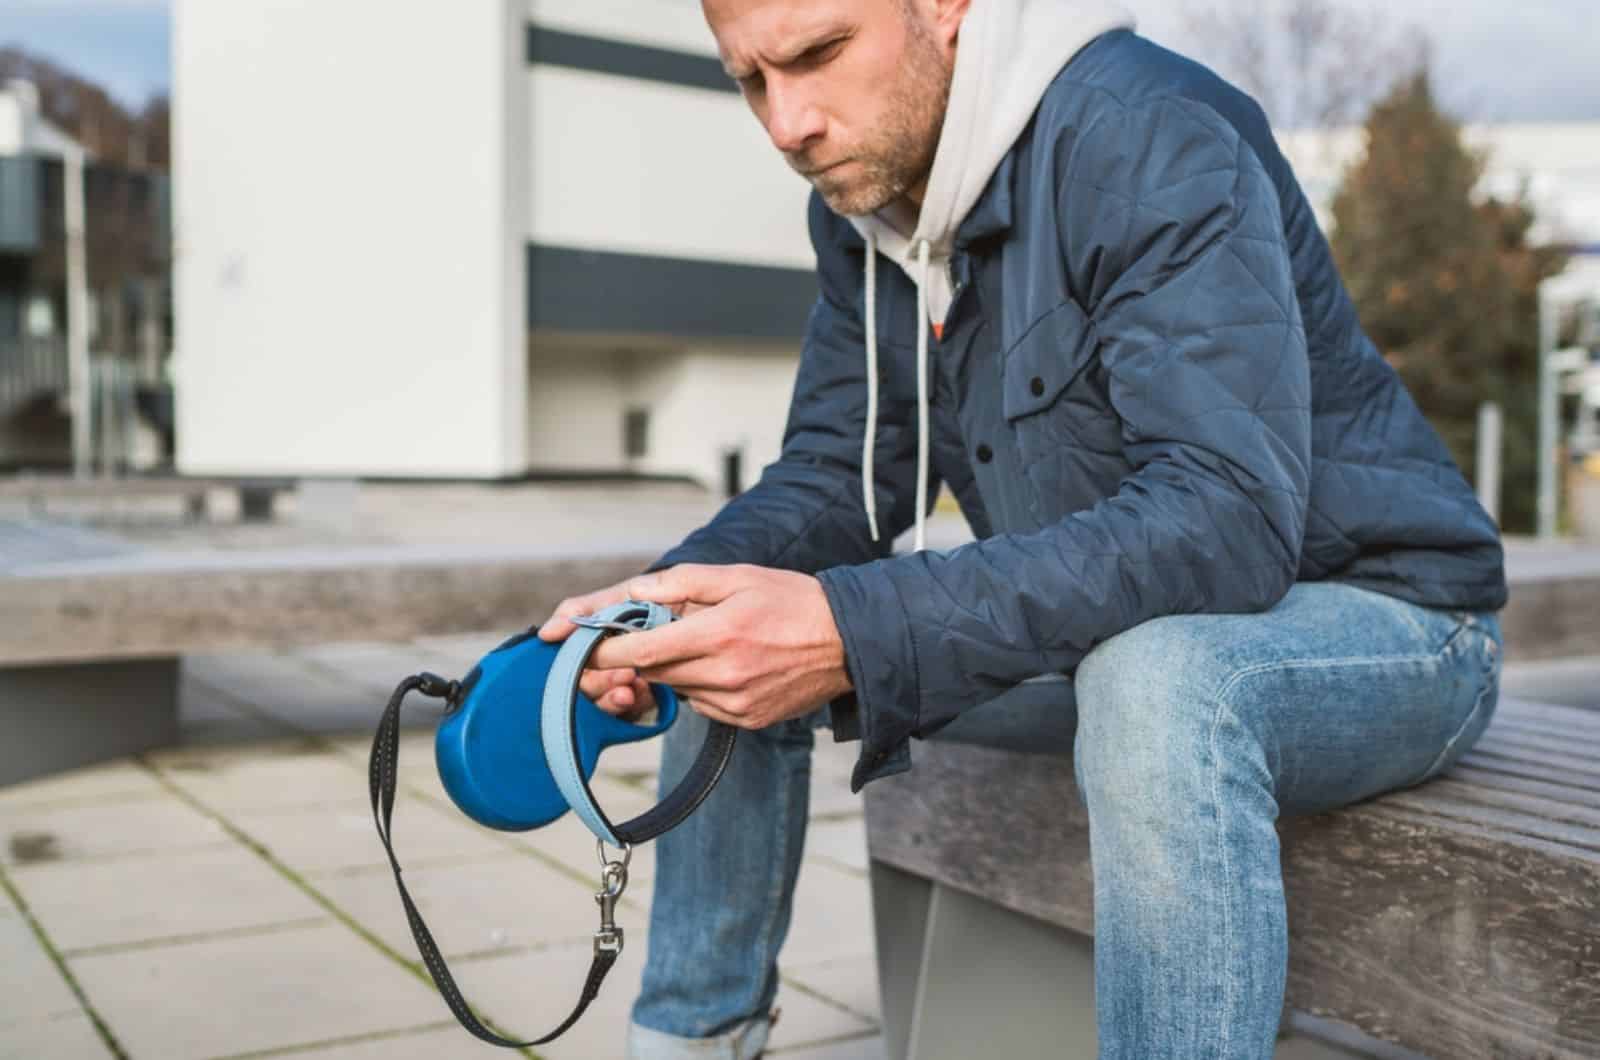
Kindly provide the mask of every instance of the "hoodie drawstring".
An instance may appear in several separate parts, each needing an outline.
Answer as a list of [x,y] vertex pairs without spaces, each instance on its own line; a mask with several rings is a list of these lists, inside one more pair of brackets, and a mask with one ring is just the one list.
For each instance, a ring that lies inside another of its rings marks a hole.
[[[876,301],[875,261],[877,253],[876,234],[868,233],[864,269],[866,370],[867,380],[867,411],[862,457],[863,502],[873,543],[880,539],[876,515],[874,463],[879,397],[877,334],[875,315]],[[917,309],[918,314],[917,373],[918,417],[917,483],[914,541],[914,551],[925,549],[927,486],[929,474],[928,321],[927,291],[930,271],[930,246],[924,239],[917,246],[917,257],[920,268]]]
[[875,278],[876,234],[868,234],[867,241],[865,267],[865,334],[868,402],[862,459],[862,476],[863,500],[871,534],[871,539],[875,544],[879,539],[875,503],[874,456],[878,409],[878,364],[875,315],[876,289]]
[[929,328],[927,296],[930,270],[930,248],[927,240],[922,240],[917,249],[920,271],[918,290],[918,334],[917,353],[918,413],[918,446],[916,512],[914,551],[922,551],[925,546],[925,531],[929,466],[928,332]]

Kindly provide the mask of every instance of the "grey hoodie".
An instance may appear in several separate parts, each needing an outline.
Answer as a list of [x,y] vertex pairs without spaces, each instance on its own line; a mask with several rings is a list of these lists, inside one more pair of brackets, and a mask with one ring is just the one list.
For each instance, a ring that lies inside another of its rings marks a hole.
[[906,203],[893,204],[873,214],[848,219],[867,242],[865,285],[868,407],[862,466],[864,499],[874,541],[878,539],[872,464],[877,411],[877,358],[875,318],[875,256],[881,252],[901,268],[918,288],[918,421],[919,431],[915,549],[924,548],[928,459],[928,327],[944,321],[953,297],[948,265],[955,233],[1033,114],[1044,91],[1066,63],[1096,37],[1117,28],[1134,28],[1135,20],[1129,12],[1109,0],[973,0],[960,28],[949,99],[922,206],[914,218]]

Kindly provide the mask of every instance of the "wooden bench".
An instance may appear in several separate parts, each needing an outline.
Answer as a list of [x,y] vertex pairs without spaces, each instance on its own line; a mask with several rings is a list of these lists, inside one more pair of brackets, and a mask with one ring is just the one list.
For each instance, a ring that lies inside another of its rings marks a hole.
[[52,771],[169,744],[177,738],[178,659],[186,652],[264,649],[342,640],[405,640],[422,635],[525,628],[570,594],[624,579],[654,559],[657,552],[593,548],[583,553],[526,546],[408,546],[178,551],[137,550],[122,541],[79,528],[22,521],[0,522],[0,762],[0,786]]
[[[1290,937],[1287,1028],[1365,1055],[1475,1058],[1600,1056],[1600,711],[1507,700],[1477,747],[1454,770],[1433,782],[1340,811],[1281,823]],[[1092,885],[1087,815],[1073,781],[1068,734],[1039,721],[1030,740],[1025,685],[1016,704],[991,704],[1009,715],[986,747],[981,726],[915,746],[913,771],[869,786],[866,807],[885,1028],[890,1057],[923,1060],[976,1056],[1094,1056]],[[1344,1055],[1302,1038],[1279,1055]]]

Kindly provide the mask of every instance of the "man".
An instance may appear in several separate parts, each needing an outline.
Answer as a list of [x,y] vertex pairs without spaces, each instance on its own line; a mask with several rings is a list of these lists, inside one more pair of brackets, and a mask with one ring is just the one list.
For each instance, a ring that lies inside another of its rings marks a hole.
[[[670,604],[685,617],[667,628],[605,641],[583,686],[606,710],[627,715],[651,706],[646,681],[676,686],[699,714],[746,729],[719,788],[686,823],[660,840],[649,957],[629,1039],[635,1057],[751,1057],[764,1047],[805,825],[812,723],[824,703],[836,737],[862,741],[852,787],[910,768],[907,745],[1031,677],[1062,674],[1060,712],[1075,719],[1075,774],[1089,811],[1095,887],[1098,1040],[1105,1057],[1270,1057],[1281,1011],[1288,946],[1275,818],[1327,809],[1427,779],[1452,763],[1486,727],[1496,702],[1503,565],[1497,530],[1358,322],[1309,207],[1256,105],[1206,70],[1135,35],[1125,14],[1096,0],[704,0],[723,61],[784,159],[815,186],[808,213],[822,291],[808,325],[781,458],[749,490],[641,577],[559,605],[541,635],[561,640],[574,616],[629,596]],[[922,519],[939,483],[953,491],[978,540],[952,551],[922,551]],[[666,738],[662,783],[674,782],[698,747],[704,723],[692,716]],[[890,557],[889,542],[915,524],[918,550]]]

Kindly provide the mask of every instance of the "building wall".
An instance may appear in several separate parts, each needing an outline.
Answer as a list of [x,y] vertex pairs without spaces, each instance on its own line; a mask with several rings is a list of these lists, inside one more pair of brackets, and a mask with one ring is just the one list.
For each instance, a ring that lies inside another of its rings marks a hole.
[[179,467],[183,472],[475,476],[514,474],[525,468],[526,371],[524,255],[527,137],[522,0],[481,0],[476,3],[282,0],[219,4],[209,0],[176,0],[173,39],[177,260],[175,378]]

